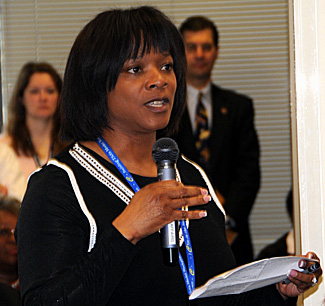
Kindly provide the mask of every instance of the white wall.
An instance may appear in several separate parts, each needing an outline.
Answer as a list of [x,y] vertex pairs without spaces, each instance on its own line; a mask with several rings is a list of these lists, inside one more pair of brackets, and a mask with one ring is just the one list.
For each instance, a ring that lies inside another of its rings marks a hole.
[[[325,229],[324,222],[325,218],[324,199],[325,188],[324,184],[325,164],[325,37],[323,31],[325,27],[325,4],[323,0],[303,0],[297,1],[289,0],[291,48],[291,83],[293,158],[294,180],[294,193],[296,208],[300,212],[295,217],[295,228],[301,231],[296,230],[297,246],[297,251],[304,253],[310,250],[316,252],[320,258],[323,266],[325,262],[325,250],[324,246],[325,236]],[[308,291],[298,304],[312,306],[325,305],[325,283],[322,277],[318,286]]]

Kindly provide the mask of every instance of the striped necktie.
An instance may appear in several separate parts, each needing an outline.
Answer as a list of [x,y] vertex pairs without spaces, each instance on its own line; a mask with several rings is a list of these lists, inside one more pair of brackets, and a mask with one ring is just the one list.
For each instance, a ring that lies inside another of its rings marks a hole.
[[206,170],[207,170],[209,162],[210,154],[208,145],[209,141],[210,131],[209,132],[208,122],[207,111],[202,102],[202,98],[203,94],[199,92],[197,105],[196,109],[195,124],[196,131],[195,129],[195,145],[199,153],[201,166]]

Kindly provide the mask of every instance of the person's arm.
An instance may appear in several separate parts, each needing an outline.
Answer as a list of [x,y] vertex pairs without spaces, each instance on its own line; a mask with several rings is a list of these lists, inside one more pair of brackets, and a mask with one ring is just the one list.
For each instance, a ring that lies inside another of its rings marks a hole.
[[1,148],[0,149],[0,182],[3,188],[5,187],[2,192],[5,193],[5,189],[7,189],[7,194],[16,198],[21,201],[23,197],[26,187],[26,179],[22,171],[18,160],[13,150],[9,146],[4,143],[0,143]]
[[61,170],[56,169],[52,166],[41,173],[34,174],[31,178],[27,193],[22,205],[17,228],[18,258],[20,282],[23,305],[106,305],[109,298],[137,254],[137,247],[123,237],[112,225],[108,224],[92,251],[88,253],[90,228],[89,223],[78,204],[67,175]]

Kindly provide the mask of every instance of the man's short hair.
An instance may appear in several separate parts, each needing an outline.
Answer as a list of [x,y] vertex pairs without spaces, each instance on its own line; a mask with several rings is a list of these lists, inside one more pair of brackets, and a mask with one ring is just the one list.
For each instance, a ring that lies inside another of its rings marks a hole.
[[217,28],[213,22],[209,19],[203,16],[193,16],[188,18],[180,25],[179,30],[183,37],[185,32],[186,31],[191,31],[195,32],[207,29],[211,29],[213,34],[213,38],[215,46],[218,47],[219,39],[219,34]]

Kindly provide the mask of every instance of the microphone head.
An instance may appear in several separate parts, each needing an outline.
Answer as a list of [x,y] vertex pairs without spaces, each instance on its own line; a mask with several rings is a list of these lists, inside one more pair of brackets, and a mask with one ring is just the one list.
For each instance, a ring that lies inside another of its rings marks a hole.
[[152,152],[153,158],[156,163],[158,163],[164,160],[167,160],[172,162],[176,162],[178,158],[179,154],[179,149],[177,144],[173,139],[165,137],[166,138],[161,138],[156,141],[153,146]]

